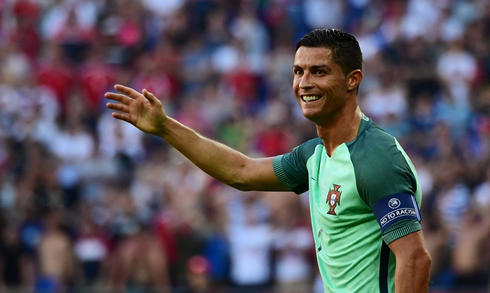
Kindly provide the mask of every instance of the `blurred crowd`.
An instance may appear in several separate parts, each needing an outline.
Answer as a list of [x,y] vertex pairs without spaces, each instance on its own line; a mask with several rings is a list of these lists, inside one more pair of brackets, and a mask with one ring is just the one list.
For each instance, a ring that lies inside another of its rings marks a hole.
[[249,192],[245,193],[229,188],[201,172],[159,138],[144,134],[130,125],[112,118],[103,96],[116,83],[151,91],[161,100],[168,114],[203,134],[254,157],[271,156],[291,151],[295,146],[317,135],[313,124],[303,118],[292,91],[292,65],[296,40],[313,28],[336,27],[357,36],[364,55],[364,76],[358,98],[362,110],[376,123],[397,137],[415,164],[423,191],[422,225],[433,261],[430,287],[434,290],[489,290],[490,275],[490,83],[490,2],[484,0],[55,0],[1,0],[0,9],[0,293],[13,287],[31,292],[255,292],[265,287],[271,292],[321,292],[309,222],[308,194]]

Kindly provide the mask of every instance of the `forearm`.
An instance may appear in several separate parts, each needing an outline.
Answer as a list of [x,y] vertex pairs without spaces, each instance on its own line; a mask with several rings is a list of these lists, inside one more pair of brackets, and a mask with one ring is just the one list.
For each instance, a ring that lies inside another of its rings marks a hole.
[[288,191],[287,187],[281,183],[275,174],[273,167],[273,158],[253,159],[222,144],[206,138],[175,120],[167,116],[160,101],[152,94],[145,90],[140,93],[131,88],[116,84],[115,89],[123,94],[106,93],[104,97],[119,103],[108,103],[107,108],[117,111],[111,114],[114,118],[128,122],[144,132],[160,136],[197,166],[205,172],[220,181],[231,186],[241,190]]
[[411,292],[409,293],[417,292],[428,292],[429,284],[431,261],[429,254],[420,254],[420,255],[409,258],[402,261],[397,260],[396,270],[395,275],[395,292],[400,293]]
[[[239,152],[230,148],[225,145],[202,136],[193,130],[183,125],[172,118],[168,118],[160,134],[160,136],[202,170],[219,181],[236,188],[243,190],[258,188],[248,181],[247,177],[249,173],[250,165],[254,164],[254,160]],[[272,163],[270,168],[272,169]]]

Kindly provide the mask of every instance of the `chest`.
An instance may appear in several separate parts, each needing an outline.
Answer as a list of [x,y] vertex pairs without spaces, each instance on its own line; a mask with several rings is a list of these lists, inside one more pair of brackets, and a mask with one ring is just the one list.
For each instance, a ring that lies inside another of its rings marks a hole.
[[338,225],[340,226],[349,225],[361,218],[360,215],[372,215],[372,212],[359,195],[357,184],[356,172],[350,158],[350,153],[345,145],[340,145],[332,157],[327,156],[325,152],[319,152],[314,160],[310,161],[308,167],[309,175],[310,203],[312,211],[315,215],[317,220],[326,223],[330,226]]

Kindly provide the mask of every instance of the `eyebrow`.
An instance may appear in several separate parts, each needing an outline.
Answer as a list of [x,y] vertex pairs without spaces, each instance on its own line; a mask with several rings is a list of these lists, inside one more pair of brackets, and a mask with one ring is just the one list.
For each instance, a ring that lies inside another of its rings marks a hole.
[[[320,65],[315,65],[309,66],[310,70],[314,70],[323,69],[331,70],[331,69],[328,65],[324,64],[318,64]],[[291,67],[294,69],[302,69],[304,68],[296,64],[295,64]]]

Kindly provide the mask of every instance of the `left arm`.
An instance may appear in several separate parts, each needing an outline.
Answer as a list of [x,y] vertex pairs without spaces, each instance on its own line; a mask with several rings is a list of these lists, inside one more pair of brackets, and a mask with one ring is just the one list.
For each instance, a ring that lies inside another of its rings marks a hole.
[[391,250],[394,254],[396,258],[395,283],[395,293],[412,292],[428,292],[429,286],[429,281],[431,262],[431,257],[426,249],[424,237],[421,231],[417,231],[409,234],[394,241],[388,245]]

